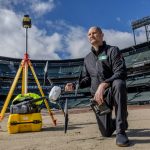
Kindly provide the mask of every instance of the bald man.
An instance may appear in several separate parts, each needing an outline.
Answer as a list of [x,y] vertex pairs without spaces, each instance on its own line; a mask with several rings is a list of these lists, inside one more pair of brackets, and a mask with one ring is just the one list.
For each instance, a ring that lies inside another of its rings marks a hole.
[[[119,146],[124,147],[129,145],[129,141],[127,136],[125,132],[128,126],[127,119],[127,100],[126,81],[126,77],[127,75],[125,63],[124,59],[118,47],[114,46],[107,45],[105,41],[103,41],[104,34],[103,33],[100,27],[94,27],[96,26],[92,27],[88,30],[88,38],[91,45],[91,50],[89,54],[85,57],[84,62],[84,66],[81,77],[79,81],[79,86],[80,88],[84,88],[90,86],[91,95],[98,105],[102,105],[106,101],[112,109],[114,105],[115,107],[115,112],[116,118],[112,120],[112,112],[110,112],[102,116],[95,113],[99,129],[103,137],[110,137],[116,129],[116,144]],[[67,91],[71,91],[75,89],[72,83],[68,83],[65,87],[66,92]],[[106,90],[108,91],[106,97],[104,97],[104,92],[105,94]]]

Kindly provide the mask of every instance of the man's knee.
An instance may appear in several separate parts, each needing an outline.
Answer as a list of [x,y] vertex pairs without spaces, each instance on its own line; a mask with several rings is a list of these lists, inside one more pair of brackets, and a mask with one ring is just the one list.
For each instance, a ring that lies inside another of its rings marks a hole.
[[113,85],[112,90],[113,88],[113,94],[112,92],[114,100],[114,101],[118,103],[120,103],[120,102],[124,105],[126,103],[127,99],[127,95],[126,82],[122,80],[118,80],[120,79],[114,81],[112,87]]

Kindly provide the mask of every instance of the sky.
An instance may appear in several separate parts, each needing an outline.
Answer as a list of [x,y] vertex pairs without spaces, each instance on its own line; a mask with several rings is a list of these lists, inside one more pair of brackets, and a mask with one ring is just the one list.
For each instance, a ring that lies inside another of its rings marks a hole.
[[[47,60],[68,59],[81,58],[86,56],[90,51],[90,45],[88,41],[87,36],[88,29],[92,26],[98,26],[102,28],[104,35],[104,40],[106,40],[107,44],[118,46],[121,49],[129,47],[134,45],[134,41],[132,29],[131,22],[142,18],[150,15],[150,0],[0,0],[0,56],[3,56],[17,58],[23,58],[25,51],[25,28],[22,27],[22,20],[24,15],[28,14],[32,21],[32,28],[28,28],[28,52],[30,59]],[[146,41],[144,26],[135,31],[137,43],[141,43]]]

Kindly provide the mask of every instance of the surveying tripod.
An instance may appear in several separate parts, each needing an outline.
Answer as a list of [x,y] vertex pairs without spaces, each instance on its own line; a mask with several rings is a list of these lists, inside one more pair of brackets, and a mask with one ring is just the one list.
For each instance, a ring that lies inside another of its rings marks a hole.
[[[26,94],[27,93],[28,81],[28,67],[30,67],[30,69],[37,85],[40,92],[43,98],[45,96],[43,91],[41,87],[35,72],[31,62],[28,55],[27,51],[28,47],[28,41],[27,43],[28,37],[28,28],[31,28],[31,20],[28,15],[25,15],[23,21],[23,27],[27,28],[26,29],[26,54],[25,52],[24,56],[23,60],[22,60],[20,65],[13,82],[11,87],[4,104],[0,114],[0,122],[4,117],[4,115],[5,113],[11,98],[13,94],[16,87],[18,81],[22,71],[22,95]],[[49,115],[50,115],[55,126],[56,126],[56,119],[54,117],[52,112],[50,108],[47,100],[45,99],[44,98],[44,102],[47,109],[49,113]]]

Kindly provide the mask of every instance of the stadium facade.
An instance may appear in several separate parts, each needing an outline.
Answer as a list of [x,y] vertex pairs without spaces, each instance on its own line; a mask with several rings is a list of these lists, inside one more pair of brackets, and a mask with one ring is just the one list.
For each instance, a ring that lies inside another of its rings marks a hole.
[[[150,99],[150,45],[149,41],[144,43],[140,44],[126,48],[121,50],[126,62],[128,75],[127,83],[128,97],[128,104],[142,104],[149,103]],[[33,66],[40,83],[46,96],[48,96],[51,88],[55,85],[61,86],[62,90],[64,86],[67,82],[74,82],[78,81],[83,65],[84,58],[78,58],[80,59],[59,60],[31,60]],[[15,76],[21,61],[21,59],[10,58],[1,56],[0,59],[0,101],[1,107],[9,91]],[[80,107],[89,105],[90,92],[88,87],[85,89],[78,89],[76,96],[74,92],[67,93],[63,93],[59,101],[69,98],[69,107]],[[29,69],[28,78],[28,92],[39,93],[38,88],[32,75]],[[14,92],[14,96],[21,93],[21,78],[20,78]],[[47,61],[48,61],[47,79],[44,86],[44,69]]]

